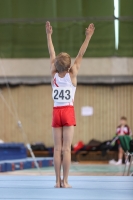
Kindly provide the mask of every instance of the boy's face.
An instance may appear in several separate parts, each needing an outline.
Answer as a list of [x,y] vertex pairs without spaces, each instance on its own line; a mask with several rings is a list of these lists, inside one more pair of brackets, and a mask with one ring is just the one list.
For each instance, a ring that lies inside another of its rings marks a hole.
[[121,125],[126,125],[127,121],[123,119],[121,119],[120,122]]

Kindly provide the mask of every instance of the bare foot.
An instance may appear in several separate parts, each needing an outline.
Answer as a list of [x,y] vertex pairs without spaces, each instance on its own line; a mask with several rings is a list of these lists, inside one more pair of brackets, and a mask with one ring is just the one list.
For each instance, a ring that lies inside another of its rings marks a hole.
[[61,184],[59,183],[55,183],[57,184],[53,187],[58,188],[62,187],[61,186]]
[[63,180],[60,180],[60,186],[62,189],[63,185]]
[[67,183],[63,183],[62,181],[62,187],[65,188],[72,188],[72,186]]

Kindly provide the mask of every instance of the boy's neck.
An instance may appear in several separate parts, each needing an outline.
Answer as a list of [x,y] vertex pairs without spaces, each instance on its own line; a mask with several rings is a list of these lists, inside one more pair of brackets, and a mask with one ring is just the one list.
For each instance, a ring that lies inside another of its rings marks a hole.
[[58,76],[62,78],[69,72],[66,71],[64,72],[58,72]]

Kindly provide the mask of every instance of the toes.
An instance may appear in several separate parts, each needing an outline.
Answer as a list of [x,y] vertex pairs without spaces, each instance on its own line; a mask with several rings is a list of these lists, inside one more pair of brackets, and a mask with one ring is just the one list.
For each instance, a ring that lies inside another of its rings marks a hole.
[[54,188],[60,188],[60,186],[59,185],[55,185]]
[[66,188],[72,188],[72,186],[68,184],[63,184],[63,186],[61,187]]
[[53,187],[57,188],[60,188],[61,187],[60,183],[55,183],[57,184]]

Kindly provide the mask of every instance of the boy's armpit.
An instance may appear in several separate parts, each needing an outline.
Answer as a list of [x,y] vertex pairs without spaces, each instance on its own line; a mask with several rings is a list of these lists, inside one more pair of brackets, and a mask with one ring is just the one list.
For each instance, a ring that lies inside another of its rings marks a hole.
[[51,64],[51,75],[53,78],[56,72],[57,72],[54,64]]
[[75,86],[76,88],[77,84],[77,75],[75,75],[71,72],[69,72],[71,79],[71,81],[74,87]]
[[79,69],[77,65],[75,64],[71,67],[70,72],[72,75],[72,76],[77,77],[78,71]]

